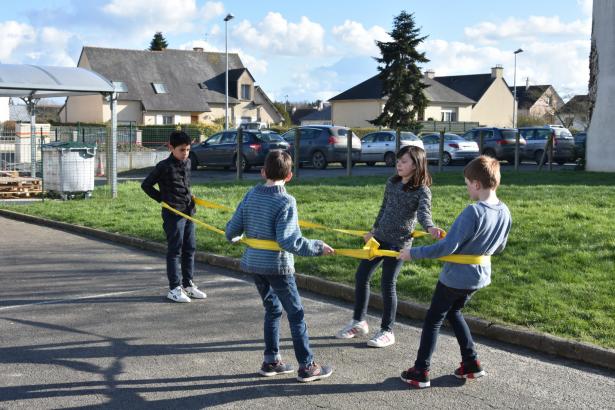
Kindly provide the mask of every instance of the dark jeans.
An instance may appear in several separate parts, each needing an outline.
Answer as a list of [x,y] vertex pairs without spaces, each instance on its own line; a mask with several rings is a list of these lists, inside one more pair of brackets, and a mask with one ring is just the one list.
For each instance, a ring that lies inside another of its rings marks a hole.
[[[196,248],[196,242],[195,227],[194,223],[165,209],[162,210],[163,227],[167,240],[167,254],[166,258],[167,266],[167,274],[169,282],[169,288],[173,289],[181,284],[185,287],[190,286],[190,282],[193,278],[194,262],[194,256]],[[180,260],[181,262],[181,278],[180,275]]]
[[[390,257],[379,257],[372,260],[361,260],[355,276],[355,303],[353,319],[359,321],[364,320],[367,310],[370,293],[370,279],[377,268],[382,262],[381,290],[383,302],[383,312],[381,324],[381,330],[391,331],[396,317],[397,302],[396,283],[399,272],[403,264],[403,261]],[[385,242],[378,240],[380,244],[380,249],[399,251],[399,247],[393,247]]]
[[430,307],[426,315],[422,331],[419,349],[415,363],[415,368],[429,370],[431,357],[435,348],[439,331],[444,319],[447,318],[452,327],[460,347],[462,362],[467,363],[476,360],[477,356],[474,346],[474,342],[472,336],[463,316],[461,310],[477,290],[454,289],[446,286],[438,281],[432,299]]
[[264,325],[264,338],[265,344],[264,361],[269,363],[281,360],[281,356],[279,352],[279,338],[280,320],[283,308],[286,312],[290,327],[295,355],[300,366],[304,367],[313,361],[313,355],[310,349],[307,326],[304,320],[304,311],[295,281],[294,275],[257,275],[253,277],[265,308]]

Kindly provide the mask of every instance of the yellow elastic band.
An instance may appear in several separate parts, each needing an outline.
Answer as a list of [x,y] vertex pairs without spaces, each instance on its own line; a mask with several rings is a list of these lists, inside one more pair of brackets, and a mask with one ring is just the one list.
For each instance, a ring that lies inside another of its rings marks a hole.
[[[381,256],[397,258],[400,252],[389,250],[383,250],[379,249],[380,245],[373,237],[360,249],[335,249],[335,254],[337,255],[370,260]],[[468,264],[485,265],[490,264],[490,256],[486,255],[463,255],[453,254],[436,259],[443,261],[461,264]],[[252,248],[257,249],[273,251],[282,251],[277,241],[242,237],[239,242],[243,243]],[[225,232],[213,226],[194,218],[171,207],[164,202],[161,202],[162,207],[167,209],[209,230],[225,236]]]

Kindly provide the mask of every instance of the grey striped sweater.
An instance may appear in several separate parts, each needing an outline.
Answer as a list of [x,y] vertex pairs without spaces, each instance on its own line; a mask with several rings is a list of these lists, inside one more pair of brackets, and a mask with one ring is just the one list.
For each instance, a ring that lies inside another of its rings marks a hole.
[[302,256],[317,256],[323,254],[323,242],[319,240],[310,240],[303,237],[298,224],[298,215],[295,198],[287,193],[284,186],[272,186],[260,185],[253,188],[246,194],[236,210],[233,216],[226,226],[226,237],[228,241],[242,234],[249,238],[275,240],[284,251],[272,251],[246,248],[241,259],[241,268],[247,272],[261,274],[294,274],[294,254]]

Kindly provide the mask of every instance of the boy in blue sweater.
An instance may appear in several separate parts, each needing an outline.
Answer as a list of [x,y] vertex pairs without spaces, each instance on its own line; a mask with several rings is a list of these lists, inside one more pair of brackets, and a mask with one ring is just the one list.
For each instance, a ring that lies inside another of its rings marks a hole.
[[[434,258],[453,254],[472,255],[492,255],[500,252],[505,248],[511,225],[511,216],[507,206],[497,198],[496,191],[500,181],[500,167],[498,161],[490,157],[480,156],[469,163],[464,170],[465,181],[470,199],[477,202],[466,207],[454,222],[445,238],[432,245],[401,250],[399,258],[408,261],[413,259]],[[448,319],[459,343],[462,360],[461,365],[453,374],[458,378],[471,379],[483,376],[485,372],[478,360],[472,336],[463,316],[461,310],[477,290],[490,284],[491,268],[490,263],[482,265],[447,263],[442,268],[423,327],[415,366],[401,373],[401,379],[413,387],[424,388],[430,386],[429,373],[431,356],[435,349],[438,333],[444,319]]]
[[260,174],[267,180],[265,184],[254,187],[246,194],[226,227],[226,238],[230,241],[242,234],[250,238],[276,241],[282,250],[274,251],[251,248],[246,249],[241,260],[241,269],[254,275],[254,280],[265,307],[264,330],[265,346],[264,361],[258,373],[267,377],[294,372],[292,365],[282,362],[279,350],[279,327],[283,308],[287,314],[296,358],[299,364],[297,381],[308,382],[328,377],[332,374],[332,367],[316,364],[310,349],[307,326],[304,320],[304,311],[294,278],[294,255],[307,256],[329,255],[335,252],[332,248],[320,240],[310,240],[303,237],[298,224],[298,216],[295,198],[287,193],[284,186],[292,177],[292,160],[288,152],[276,150],[269,153]]

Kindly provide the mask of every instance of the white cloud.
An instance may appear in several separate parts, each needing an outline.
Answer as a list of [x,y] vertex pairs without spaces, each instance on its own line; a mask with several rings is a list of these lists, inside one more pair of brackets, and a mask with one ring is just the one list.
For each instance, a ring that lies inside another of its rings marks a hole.
[[593,0],[577,0],[577,4],[578,4],[582,12],[585,16],[590,17],[592,16],[593,2]]
[[235,51],[239,54],[242,61],[245,67],[255,76],[258,84],[258,75],[263,75],[267,73],[268,68],[268,64],[267,60],[263,59],[259,59],[255,57],[240,50]]
[[16,49],[26,44],[34,42],[36,35],[35,29],[32,26],[14,21],[7,21],[5,22],[0,22],[0,61],[9,60]]
[[232,29],[233,38],[239,39],[243,46],[247,48],[255,48],[262,52],[280,55],[299,55],[303,56],[310,55],[320,55],[327,51],[324,41],[325,31],[321,25],[311,21],[305,16],[297,23],[288,22],[280,13],[269,12],[262,20],[254,25],[249,20],[243,20]]
[[222,2],[212,1],[207,1],[200,11],[200,15],[206,20],[209,20],[221,15],[224,13],[224,6]]
[[194,28],[193,21],[193,17],[197,12],[196,0],[132,0],[128,1],[122,0],[111,0],[111,2],[102,7],[103,12],[117,19],[131,22],[130,26],[139,38],[147,38],[152,36],[155,31],[162,31],[163,33],[174,32],[191,32]]
[[217,52],[222,51],[217,48],[217,47],[206,41],[202,40],[194,40],[187,43],[185,43],[181,44],[178,48],[182,50],[191,50],[194,48],[203,48],[203,51],[210,52]]
[[524,20],[511,17],[501,22],[484,21],[469,27],[464,28],[464,33],[471,41],[475,41],[483,45],[494,44],[504,39],[526,40],[525,41],[547,36],[577,36],[580,34],[590,35],[591,31],[591,19],[581,20],[577,20],[570,22],[562,22],[558,16],[547,17],[545,16],[531,16]]
[[376,40],[381,41],[391,41],[391,38],[384,28],[376,25],[367,30],[361,23],[355,21],[347,20],[342,25],[333,27],[332,32],[335,38],[342,43],[343,47],[342,53],[349,55],[376,56],[380,53],[379,49],[376,45]]

